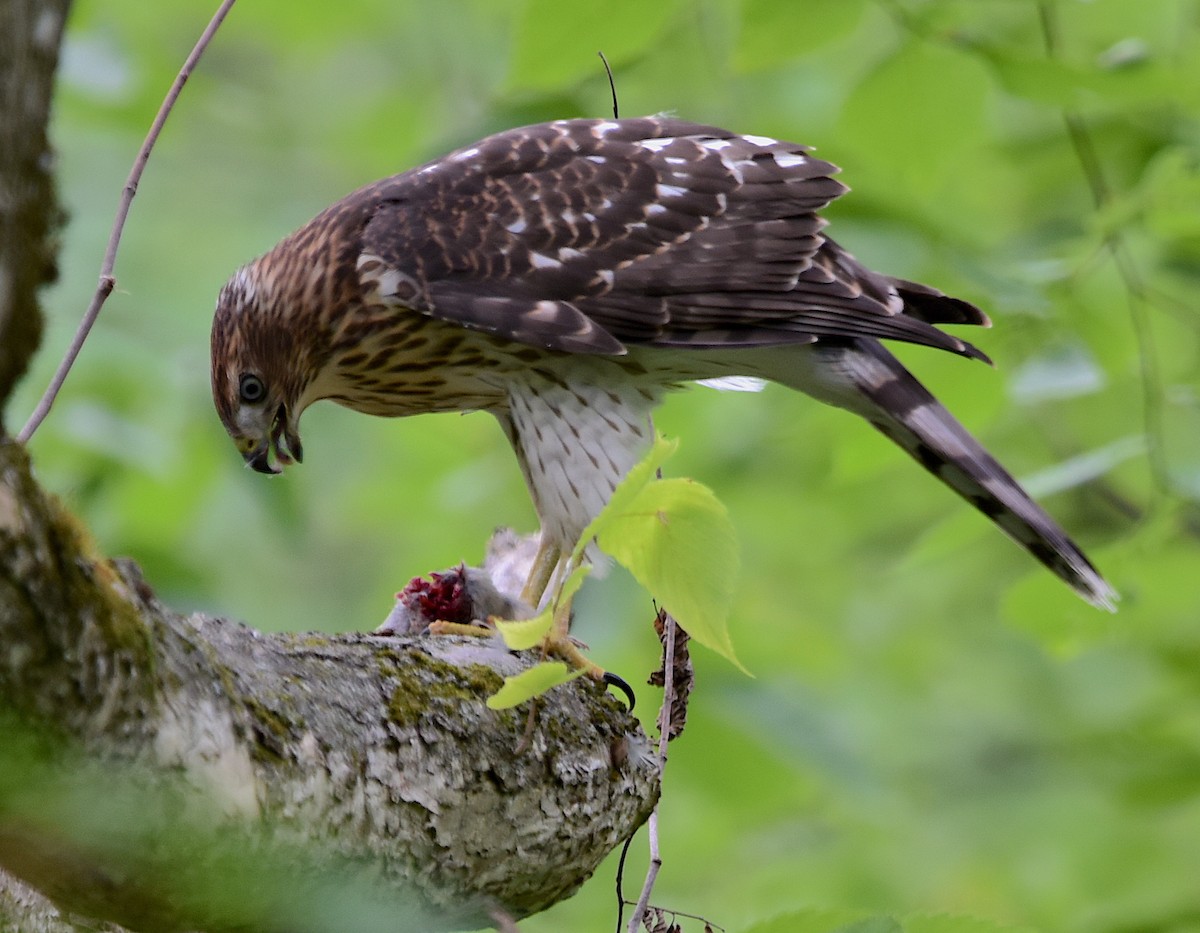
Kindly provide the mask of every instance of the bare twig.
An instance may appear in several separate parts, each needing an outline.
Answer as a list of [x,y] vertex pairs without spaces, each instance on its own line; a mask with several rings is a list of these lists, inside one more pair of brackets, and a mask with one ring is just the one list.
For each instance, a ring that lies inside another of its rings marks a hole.
[[650,855],[650,860],[644,885],[627,928],[628,933],[637,933],[649,905],[649,900],[662,863],[659,847],[658,828],[658,806],[656,805],[647,823]]
[[705,933],[724,932],[724,928],[702,916],[666,908],[650,907],[644,921],[645,928],[652,933],[682,933],[682,925],[678,922],[680,918],[694,920],[704,924]]
[[120,241],[132,201],[151,152],[178,97],[200,58],[236,0],[224,0],[183,65],[165,98],[138,153],[123,190],[101,268],[97,289],[68,349],[51,382],[28,421],[17,436],[18,442],[27,443],[47,416],[105,302],[115,287],[114,267]]
[[[677,627],[675,620],[669,613],[664,613],[665,636],[664,643],[664,671],[668,673],[664,680],[664,692],[658,719],[659,730],[658,751],[658,769],[660,784],[665,773],[668,743],[670,738],[671,716],[674,697],[674,679],[670,673],[674,667],[675,642]],[[650,861],[642,890],[630,920],[627,933],[636,933],[644,917],[657,876],[662,865],[658,833],[658,804],[648,819],[648,833]]]
[[660,607],[654,621],[654,628],[663,648],[662,667],[651,673],[648,682],[653,686],[663,687],[668,676],[674,680],[668,731],[668,741],[675,741],[685,729],[690,695],[694,685],[694,670],[690,658],[689,644],[690,634],[675,622],[674,627],[675,636],[673,666],[668,670],[666,666],[666,642],[668,613]]

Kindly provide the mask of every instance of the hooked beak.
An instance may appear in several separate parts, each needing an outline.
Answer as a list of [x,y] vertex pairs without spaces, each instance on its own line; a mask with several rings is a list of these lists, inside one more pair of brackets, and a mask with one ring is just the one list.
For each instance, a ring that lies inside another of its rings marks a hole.
[[[289,421],[287,407],[281,404],[275,414],[269,435],[252,448],[242,451],[246,464],[259,473],[274,475],[282,473],[282,467],[303,461],[302,443],[297,430]],[[272,452],[278,465],[272,465],[271,460]]]
[[265,442],[244,455],[245,463],[256,471],[264,474],[275,475],[283,472],[280,468],[272,466],[269,459],[269,442]]

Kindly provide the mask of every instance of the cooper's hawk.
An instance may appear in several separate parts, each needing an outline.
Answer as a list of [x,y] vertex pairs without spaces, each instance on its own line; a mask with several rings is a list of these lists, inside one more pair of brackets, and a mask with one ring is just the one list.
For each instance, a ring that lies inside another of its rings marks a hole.
[[414,170],[369,185],[339,201],[262,257],[241,268],[220,293],[212,334],[212,385],[218,414],[249,465],[265,473],[302,458],[297,419],[310,403],[326,398],[368,414],[395,416],[437,411],[486,410],[498,419],[516,453],[542,524],[542,557],[527,592],[537,600],[553,570],[651,441],[650,413],[666,390],[683,382],[743,376],[772,380],[863,416],[1093,604],[1111,609],[1116,594],[1066,534],[884,347],[880,339],[900,340],[985,360],[985,354],[934,325],[990,323],[980,309],[926,286],[869,271],[826,235],[818,211],[848,189],[831,177],[838,169],[795,144],[666,118],[560,121],[502,132]]

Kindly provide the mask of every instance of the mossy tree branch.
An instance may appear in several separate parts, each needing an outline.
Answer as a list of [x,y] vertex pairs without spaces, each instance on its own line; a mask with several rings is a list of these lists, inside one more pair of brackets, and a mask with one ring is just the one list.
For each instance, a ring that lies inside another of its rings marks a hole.
[[[226,620],[175,614],[157,601],[132,564],[95,557],[74,521],[36,487],[20,446],[4,441],[0,452],[0,692],[21,723],[62,738],[69,749],[7,762],[30,777],[0,786],[0,865],[73,910],[140,929],[218,929],[251,920],[256,928],[297,930],[295,878],[314,891],[352,866],[368,866],[373,883],[359,887],[359,901],[402,904],[427,929],[481,926],[496,909],[519,919],[574,893],[607,853],[646,819],[657,795],[657,769],[642,732],[620,704],[586,679],[556,690],[542,700],[531,746],[517,753],[526,724],[525,710],[491,711],[483,702],[502,679],[528,664],[493,639],[435,636],[265,635]],[[286,890],[259,889],[249,918],[226,902],[206,903],[193,892],[218,889],[246,871],[245,852],[266,877],[290,875]],[[63,826],[51,811],[74,812],[87,811],[87,826]]]

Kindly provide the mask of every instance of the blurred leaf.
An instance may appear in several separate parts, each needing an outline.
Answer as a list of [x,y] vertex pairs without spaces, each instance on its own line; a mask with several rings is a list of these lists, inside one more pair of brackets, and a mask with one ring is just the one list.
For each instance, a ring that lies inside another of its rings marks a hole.
[[1002,609],[1005,621],[1059,656],[1071,656],[1100,640],[1110,637],[1113,630],[1130,625],[1129,591],[1123,591],[1123,579],[1099,557],[1092,555],[1097,560],[1099,568],[1116,588],[1120,598],[1116,617],[1086,603],[1058,578],[1039,567],[1032,567],[1025,577],[1009,589],[1004,598]]
[[904,933],[1035,933],[1034,928],[1012,925],[975,917],[943,914],[925,916],[917,915],[905,918],[902,929]]
[[802,4],[789,0],[743,0],[742,28],[734,51],[734,68],[743,71],[771,68],[802,57],[811,50],[841,38],[851,32],[861,21],[865,4],[864,0],[807,0]]
[[1037,102],[1072,109],[1098,104],[1105,107],[1130,104],[1172,97],[1181,90],[1173,86],[1175,79],[1169,69],[1150,63],[1112,69],[1087,68],[1041,55],[1035,56],[1013,48],[978,45],[976,49],[992,65],[999,80],[1010,93]]
[[521,620],[496,620],[495,624],[508,648],[512,650],[528,650],[538,645],[550,631],[553,626],[554,618],[553,605],[532,618]]
[[604,71],[596,52],[602,51],[615,69],[644,54],[655,54],[655,41],[682,4],[682,0],[656,0],[652,4],[639,0],[580,0],[567,4],[552,0],[526,0],[524,11],[516,28],[516,41],[509,78],[510,90],[558,90],[585,77],[603,79]]
[[1139,435],[1119,439],[1098,449],[1078,454],[1023,478],[1022,484],[1030,494],[1036,498],[1048,496],[1093,482],[1107,474],[1124,462],[1144,455],[1146,451],[1145,439]]
[[1097,392],[1105,386],[1105,374],[1085,347],[1079,344],[1071,344],[1040,355],[1030,357],[1012,372],[1009,381],[1009,390],[1014,399],[1023,404],[1029,404],[1050,399],[1059,399]]
[[864,919],[866,913],[859,910],[841,909],[809,908],[805,910],[790,912],[767,921],[755,924],[745,929],[742,933],[841,933],[849,929],[851,925]]
[[1195,147],[1170,146],[1149,161],[1138,187],[1145,200],[1145,219],[1155,233],[1165,237],[1200,237],[1200,154]]
[[893,184],[903,186],[908,197],[924,194],[935,198],[943,187],[942,177],[959,170],[963,151],[973,148],[983,139],[985,105],[991,82],[979,58],[942,45],[916,41],[907,43],[877,66],[861,81],[848,98],[838,127],[839,144],[851,146],[864,155],[885,147],[887,151],[886,170]]

